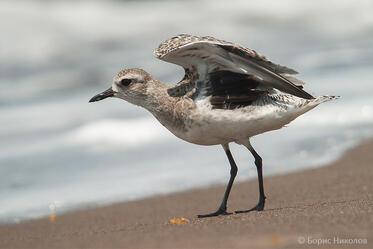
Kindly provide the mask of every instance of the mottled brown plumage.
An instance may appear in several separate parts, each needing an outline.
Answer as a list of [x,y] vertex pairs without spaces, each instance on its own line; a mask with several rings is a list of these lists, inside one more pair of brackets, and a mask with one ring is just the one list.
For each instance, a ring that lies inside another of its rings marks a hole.
[[155,56],[160,59],[162,59],[168,54],[186,45],[189,45],[193,43],[201,42],[208,43],[221,46],[223,48],[232,52],[241,54],[246,57],[249,57],[266,66],[270,68],[274,71],[279,73],[296,74],[298,73],[293,69],[273,63],[264,56],[258,53],[254,50],[244,47],[240,45],[229,42],[222,40],[217,39],[213,37],[207,36],[201,37],[185,34],[181,34],[167,40],[160,44],[158,48],[154,52]]

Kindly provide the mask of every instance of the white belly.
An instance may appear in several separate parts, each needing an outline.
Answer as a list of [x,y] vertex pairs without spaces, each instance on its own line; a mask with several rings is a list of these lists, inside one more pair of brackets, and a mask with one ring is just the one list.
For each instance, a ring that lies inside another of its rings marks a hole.
[[194,144],[205,145],[210,145],[223,144],[231,142],[235,142],[241,144],[246,142],[251,137],[269,131],[279,129],[293,120],[300,115],[314,107],[315,106],[304,106],[300,109],[298,105],[283,106],[270,104],[246,107],[232,110],[212,109],[208,100],[202,100],[197,103],[197,107],[186,122],[186,132],[179,134],[174,134],[183,139]]

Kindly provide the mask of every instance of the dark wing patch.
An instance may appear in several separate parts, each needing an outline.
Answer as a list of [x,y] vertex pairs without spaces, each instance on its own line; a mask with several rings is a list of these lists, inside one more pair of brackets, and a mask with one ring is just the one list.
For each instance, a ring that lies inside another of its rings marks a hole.
[[221,70],[223,71],[217,71],[210,73],[209,79],[211,83],[213,94],[238,94],[243,91],[254,89],[259,85],[259,81],[255,79],[255,77],[251,75],[236,73],[229,71]]
[[258,90],[259,80],[255,76],[244,74],[236,73],[229,71],[216,71],[211,73],[209,78],[211,86],[210,93],[212,96],[210,100],[213,109],[233,109],[249,105],[263,95],[267,93],[267,91]]
[[246,91],[245,95],[236,95],[233,96],[229,95],[216,95],[212,96],[210,101],[212,106],[212,109],[228,109],[230,110],[247,106],[251,105],[253,101],[257,100],[260,96],[262,96],[268,92],[264,91],[256,90]]

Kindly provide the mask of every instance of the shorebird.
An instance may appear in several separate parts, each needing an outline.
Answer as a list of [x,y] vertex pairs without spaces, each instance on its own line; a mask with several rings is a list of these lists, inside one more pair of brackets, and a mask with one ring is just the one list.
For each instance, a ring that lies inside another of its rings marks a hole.
[[170,87],[153,78],[150,74],[141,69],[124,69],[115,76],[109,89],[93,97],[89,102],[99,101],[108,97],[116,97],[147,109],[160,123],[176,136],[191,143],[199,145],[222,145],[230,164],[230,178],[225,191],[222,202],[216,212],[200,215],[199,218],[230,214],[227,210],[227,201],[238,170],[236,164],[230,151],[229,144],[233,142],[244,146],[250,151],[254,158],[258,176],[259,188],[259,200],[257,205],[252,208],[234,212],[239,213],[264,210],[265,198],[262,171],[262,159],[254,149],[250,142],[250,137],[269,131],[279,129],[299,116],[312,109],[321,103],[338,98],[338,96],[325,96],[315,97],[303,90],[304,82],[291,75],[298,74],[295,70],[272,62],[255,51],[233,43],[209,37],[201,37],[183,34],[171,38],[160,44],[158,48],[154,51],[154,55],[161,60],[182,66],[185,71],[184,77],[178,84]]

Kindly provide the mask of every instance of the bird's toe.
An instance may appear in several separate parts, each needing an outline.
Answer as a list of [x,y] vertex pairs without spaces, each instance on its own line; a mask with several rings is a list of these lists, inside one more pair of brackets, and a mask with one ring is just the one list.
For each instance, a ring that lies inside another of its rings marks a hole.
[[211,217],[222,215],[229,215],[233,213],[229,212],[225,211],[227,210],[223,210],[219,209],[218,211],[211,213],[207,214],[197,215],[198,218],[202,218]]
[[259,202],[256,206],[250,209],[244,210],[238,210],[234,212],[236,213],[245,213],[253,211],[260,211],[264,210],[264,202]]

